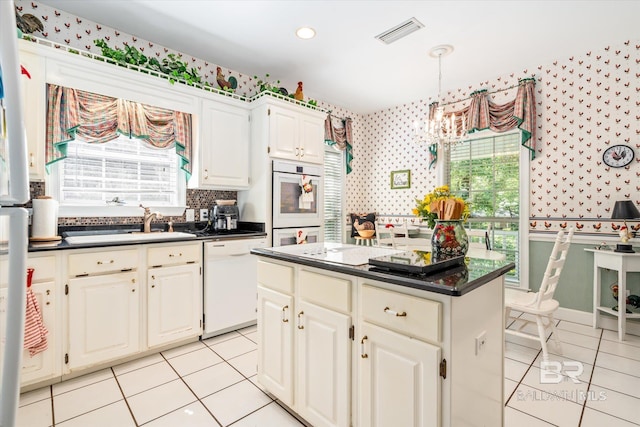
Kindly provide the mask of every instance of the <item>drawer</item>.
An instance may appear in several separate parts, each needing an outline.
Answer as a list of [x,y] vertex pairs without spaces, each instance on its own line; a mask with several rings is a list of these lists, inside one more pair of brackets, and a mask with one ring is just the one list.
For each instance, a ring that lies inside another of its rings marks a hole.
[[98,274],[116,271],[127,270],[137,270],[139,261],[138,254],[138,249],[132,250],[117,250],[105,252],[74,254],[69,255],[69,276],[74,276],[90,274]]
[[370,322],[398,332],[408,336],[425,340],[434,343],[439,343],[441,339],[441,331],[442,303],[369,286],[362,285],[362,304],[361,311],[363,319]]
[[293,294],[294,288],[293,279],[294,271],[293,267],[258,260],[258,283],[263,286],[268,288],[289,294]]
[[157,266],[188,263],[196,263],[200,262],[202,248],[202,244],[200,243],[193,245],[182,245],[148,248],[148,266]]
[[[56,271],[56,260],[55,256],[48,256],[46,257],[40,257],[28,258],[26,262],[27,268],[34,268],[34,272],[32,280],[33,283],[54,280]],[[0,285],[6,286],[8,282],[8,260],[4,258],[0,260]],[[25,284],[26,282],[26,271],[25,273]]]
[[351,289],[352,281],[304,270],[301,270],[298,277],[298,294],[303,300],[315,303],[321,306],[347,313],[351,312]]

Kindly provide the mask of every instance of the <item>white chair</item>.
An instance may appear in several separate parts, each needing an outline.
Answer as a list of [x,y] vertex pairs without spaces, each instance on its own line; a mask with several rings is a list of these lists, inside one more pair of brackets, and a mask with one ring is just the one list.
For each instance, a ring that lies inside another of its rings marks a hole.
[[389,234],[389,237],[378,237],[378,245],[389,245],[395,249],[405,250],[409,251],[414,249],[430,251],[431,246],[430,239],[422,238],[413,238],[409,237],[409,231],[407,223],[403,222],[402,224],[398,224],[393,227],[387,228],[384,229],[383,234]]
[[469,249],[466,256],[483,259],[496,260],[506,260],[506,254],[491,249],[487,249],[487,245],[486,238],[491,236],[492,230],[491,223],[486,230],[466,230],[469,240]]
[[[505,319],[506,325],[505,334],[533,339],[540,341],[542,349],[544,361],[548,361],[547,332],[551,331],[558,351],[561,355],[561,346],[555,326],[553,314],[560,304],[553,297],[567,254],[575,229],[570,228],[567,234],[562,230],[558,233],[544,275],[540,288],[537,292],[526,293],[515,290],[505,289]],[[518,317],[511,317],[511,309],[534,316],[534,320]],[[530,334],[522,331],[526,325],[534,323],[537,325],[537,335]],[[515,329],[508,329],[510,320],[515,320],[514,327],[517,322],[523,322]]]

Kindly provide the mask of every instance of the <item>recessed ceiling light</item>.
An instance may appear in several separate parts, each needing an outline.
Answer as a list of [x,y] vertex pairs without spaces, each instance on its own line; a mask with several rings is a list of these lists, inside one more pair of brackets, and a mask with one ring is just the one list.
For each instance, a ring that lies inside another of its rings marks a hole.
[[296,30],[296,36],[302,39],[310,39],[314,37],[316,33],[314,29],[309,27],[302,27]]

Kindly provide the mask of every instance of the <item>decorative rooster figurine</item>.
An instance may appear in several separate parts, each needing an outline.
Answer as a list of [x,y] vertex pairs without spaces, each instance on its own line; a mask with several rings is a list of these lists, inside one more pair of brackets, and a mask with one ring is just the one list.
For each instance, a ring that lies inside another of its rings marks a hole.
[[303,89],[303,82],[299,81],[301,82],[298,82],[298,85],[293,98],[299,101],[303,101],[304,100]]
[[[625,303],[630,305],[636,308],[640,308],[640,297],[636,295],[629,295],[626,299]],[[615,300],[619,302],[618,293],[618,285],[614,283],[611,287],[612,293]],[[618,311],[618,306],[616,306],[612,308],[614,311]],[[633,313],[630,310],[626,309],[626,313],[631,314],[629,313]]]
[[237,80],[235,77],[231,76],[229,77],[228,81],[227,81],[222,73],[222,71],[221,67],[217,67],[217,73],[216,80],[221,89],[228,91],[231,91],[237,88]]

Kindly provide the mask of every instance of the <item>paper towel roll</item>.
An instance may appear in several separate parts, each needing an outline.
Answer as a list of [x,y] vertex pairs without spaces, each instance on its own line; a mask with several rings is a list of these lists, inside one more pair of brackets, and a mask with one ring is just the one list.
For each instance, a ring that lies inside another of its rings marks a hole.
[[42,198],[37,198],[32,200],[33,205],[32,228],[32,238],[36,239],[57,238],[58,207],[58,202],[51,198],[46,197]]

